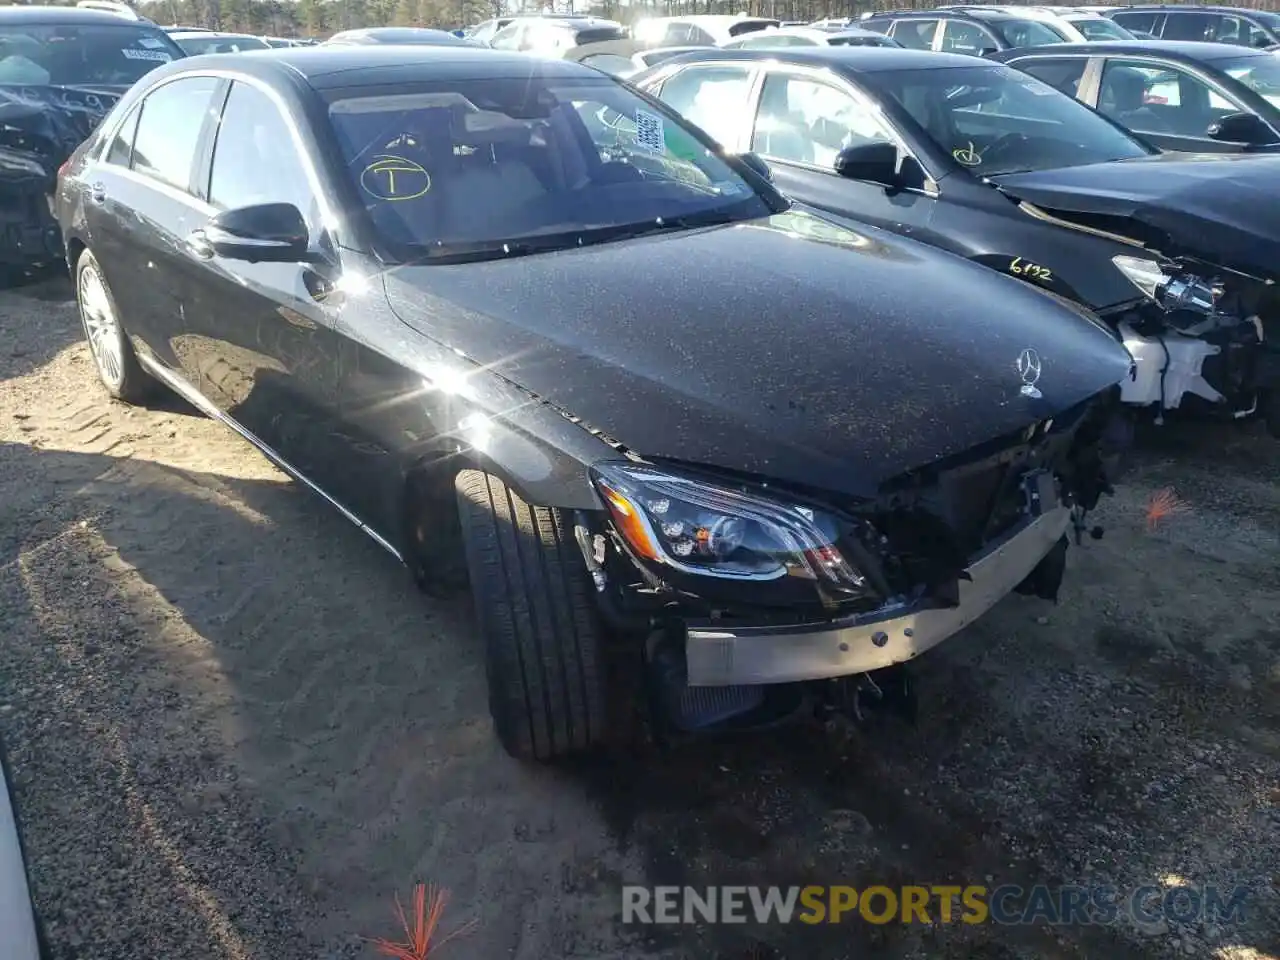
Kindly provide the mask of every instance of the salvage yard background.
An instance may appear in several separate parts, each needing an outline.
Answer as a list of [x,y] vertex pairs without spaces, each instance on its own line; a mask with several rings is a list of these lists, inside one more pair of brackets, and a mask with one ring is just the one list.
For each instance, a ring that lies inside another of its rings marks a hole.
[[[98,387],[64,280],[0,294],[0,722],[27,821],[36,903],[48,922],[55,957],[306,960],[375,954],[360,937],[393,935],[392,895],[422,878],[452,889],[445,929],[476,917],[478,929],[444,948],[446,958],[575,958],[1132,957],[1196,956],[1254,960],[1280,955],[1280,445],[1258,429],[1174,426],[1144,442],[1133,477],[1098,515],[1107,536],[1074,550],[1060,605],[1016,597],[919,663],[922,717],[916,730],[890,721],[873,736],[843,741],[814,730],[687,747],[664,759],[645,752],[571,772],[524,768],[502,754],[490,732],[468,597],[426,600],[387,556],[226,429],[173,402],[146,411],[108,402]],[[1242,927],[1162,924],[1146,929],[869,926],[855,920],[837,929],[622,929],[618,923],[621,883],[974,883],[1249,884],[1253,895]],[[1190,508],[1146,530],[1146,503],[1170,486]]]

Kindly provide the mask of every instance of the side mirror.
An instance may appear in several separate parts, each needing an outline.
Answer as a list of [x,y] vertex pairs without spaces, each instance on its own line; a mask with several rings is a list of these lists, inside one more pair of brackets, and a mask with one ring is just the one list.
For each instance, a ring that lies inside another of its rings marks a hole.
[[738,159],[754,173],[763,179],[769,182],[773,182],[773,177],[772,172],[768,164],[754,152],[747,152],[739,155]]
[[308,260],[309,240],[307,227],[301,212],[291,203],[267,203],[227,210],[212,217],[203,228],[193,231],[187,242],[197,254],[204,257],[217,256],[254,263],[263,262],[296,263]]
[[1276,142],[1277,136],[1266,123],[1255,114],[1242,112],[1226,115],[1213,123],[1207,128],[1206,135],[1212,139],[1223,142],[1240,143],[1253,146]]
[[989,57],[999,52],[998,47],[983,47],[979,52],[979,56],[984,57]]
[[898,151],[896,145],[882,141],[847,147],[841,150],[835,159],[834,166],[835,172],[844,178],[881,184],[887,187],[899,186],[898,160]]

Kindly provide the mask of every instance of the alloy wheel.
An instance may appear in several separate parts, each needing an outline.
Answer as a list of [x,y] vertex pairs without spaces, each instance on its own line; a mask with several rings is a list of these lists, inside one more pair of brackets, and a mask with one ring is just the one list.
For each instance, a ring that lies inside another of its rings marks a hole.
[[81,317],[90,349],[102,379],[110,386],[119,386],[123,377],[123,357],[122,332],[115,316],[105,284],[96,266],[89,266],[79,272],[78,299]]

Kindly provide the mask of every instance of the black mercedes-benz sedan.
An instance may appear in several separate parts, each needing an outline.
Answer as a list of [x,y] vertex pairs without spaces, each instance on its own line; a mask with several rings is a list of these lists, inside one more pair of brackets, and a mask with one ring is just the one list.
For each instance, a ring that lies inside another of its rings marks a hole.
[[107,392],[134,403],[162,383],[235,429],[410,567],[425,586],[449,576],[451,556],[464,557],[478,613],[496,731],[513,755],[551,760],[606,738],[605,653],[643,674],[662,729],[744,726],[820,704],[845,704],[866,674],[907,660],[943,641],[1011,591],[1056,597],[1071,528],[1108,488],[1108,409],[1131,360],[1114,336],[1086,311],[964,260],[874,229],[850,229],[790,203],[771,187],[755,158],[730,156],[668,108],[583,65],[484,50],[374,47],[268,51],[190,59],[160,70],[129,93],[63,171],[57,204],[86,334]]
[[1063,63],[1067,73],[1084,65],[1047,55],[1036,76],[970,56],[860,47],[691,52],[627,79],[675,108],[731,150],[753,150],[769,163],[781,192],[826,212],[881,226],[956,253],[1077,301],[1114,326],[1137,361],[1138,375],[1124,384],[1124,403],[1155,413],[1192,407],[1229,421],[1262,412],[1273,433],[1280,437],[1280,207],[1274,200],[1280,157],[1167,155],[1047,82],[1050,62]]

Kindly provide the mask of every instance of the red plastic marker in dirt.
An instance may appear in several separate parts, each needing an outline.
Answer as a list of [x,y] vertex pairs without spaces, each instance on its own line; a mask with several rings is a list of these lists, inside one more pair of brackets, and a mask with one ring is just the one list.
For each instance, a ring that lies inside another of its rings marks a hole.
[[448,899],[448,891],[419,883],[414,888],[413,921],[411,926],[397,895],[395,899],[395,912],[408,940],[401,942],[395,942],[381,938],[369,940],[381,954],[401,960],[426,960],[433,955],[451,939],[469,932],[476,926],[477,921],[473,919],[439,940],[433,940]]
[[1148,532],[1154,532],[1158,527],[1161,521],[1170,516],[1188,511],[1190,508],[1188,504],[1180,499],[1172,488],[1164,488],[1156,493],[1152,498],[1148,506],[1146,514],[1146,523]]

